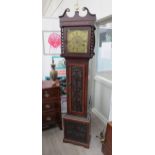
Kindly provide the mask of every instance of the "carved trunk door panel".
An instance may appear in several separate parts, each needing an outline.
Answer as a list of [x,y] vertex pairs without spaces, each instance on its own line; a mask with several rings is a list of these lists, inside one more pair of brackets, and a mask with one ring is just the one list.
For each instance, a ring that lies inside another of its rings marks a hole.
[[87,124],[80,122],[73,121],[69,120],[65,120],[64,122],[65,130],[65,138],[76,141],[83,143],[87,143],[88,142],[89,128],[88,124]]
[[85,63],[69,63],[68,66],[68,104],[68,112],[72,114],[77,115],[85,116],[87,112],[86,113],[87,93],[87,80],[88,76],[86,70],[87,64]]

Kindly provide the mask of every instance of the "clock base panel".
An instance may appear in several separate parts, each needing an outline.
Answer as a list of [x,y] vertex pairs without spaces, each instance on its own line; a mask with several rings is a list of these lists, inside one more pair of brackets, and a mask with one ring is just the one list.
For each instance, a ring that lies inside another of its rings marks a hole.
[[70,143],[77,145],[84,146],[85,148],[89,148],[90,142],[90,127],[91,123],[89,115],[87,118],[83,117],[81,117],[70,115],[67,114],[63,119],[64,123],[64,137],[63,142]]

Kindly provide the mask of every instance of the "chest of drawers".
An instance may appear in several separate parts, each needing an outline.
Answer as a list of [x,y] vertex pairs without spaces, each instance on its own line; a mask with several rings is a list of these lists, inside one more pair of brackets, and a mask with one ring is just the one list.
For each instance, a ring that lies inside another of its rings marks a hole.
[[62,125],[61,110],[60,92],[60,85],[58,80],[54,82],[55,81],[49,80],[47,81],[42,81],[42,129],[46,129],[50,127],[55,124],[59,125],[59,128],[62,129]]
[[102,151],[104,154],[105,155],[112,155],[112,122],[108,122],[105,135],[105,140],[103,144],[102,145]]

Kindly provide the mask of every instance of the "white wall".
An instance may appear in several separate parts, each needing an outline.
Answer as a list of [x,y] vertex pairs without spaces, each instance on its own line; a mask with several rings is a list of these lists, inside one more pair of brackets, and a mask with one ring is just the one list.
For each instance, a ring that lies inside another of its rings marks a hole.
[[[102,120],[105,125],[106,125],[107,121],[112,121],[112,72],[110,71],[99,73],[97,71],[97,65],[96,67],[98,60],[99,62],[98,56],[99,46],[99,32],[98,27],[97,25],[96,36],[96,41],[95,52],[96,54],[93,60],[93,64],[91,65],[95,66],[92,68],[92,75],[93,79],[92,80],[92,84],[94,89],[95,90],[91,92],[93,103],[93,107],[92,111]],[[112,19],[112,17],[110,16],[105,18],[104,18],[101,20],[100,20],[97,22],[98,24],[110,22]],[[103,60],[99,59],[101,60],[99,61],[105,61]]]
[[111,100],[112,96],[112,84],[111,80],[107,80],[106,78],[100,76],[96,76],[95,78],[94,99],[94,106],[92,110],[103,122],[105,124],[109,121],[113,120],[112,119],[112,104]]
[[59,23],[59,18],[43,18],[42,21],[42,30],[56,30],[54,31],[59,30],[60,30]]
[[96,14],[97,19],[99,19],[107,16],[112,14],[112,0],[94,0],[96,1],[92,0],[82,0],[78,2],[81,2],[83,8],[83,6],[89,7],[88,8],[91,12]]
[[[42,30],[45,31],[60,31],[59,24],[59,19],[57,18],[43,18],[42,21]],[[49,56],[42,54],[42,79],[45,80],[45,76],[49,76],[50,71],[51,69],[50,64],[52,63],[51,58],[51,56]]]

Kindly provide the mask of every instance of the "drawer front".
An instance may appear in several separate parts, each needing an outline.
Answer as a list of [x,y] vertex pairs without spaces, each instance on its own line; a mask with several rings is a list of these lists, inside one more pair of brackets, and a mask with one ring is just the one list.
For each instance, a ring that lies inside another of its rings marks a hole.
[[50,89],[46,89],[42,90],[42,97],[43,99],[47,99],[53,97],[58,97],[59,95],[59,88],[54,88]]
[[44,111],[55,111],[59,108],[60,102],[57,98],[56,100],[50,99],[52,100],[43,100],[42,109]]
[[102,147],[102,151],[104,154],[105,155],[112,155],[112,148],[109,148],[107,145],[103,144]]
[[108,124],[107,125],[105,137],[105,142],[103,144],[103,150],[105,155],[111,155],[110,151],[111,153],[112,151],[112,126]]
[[48,124],[57,122],[56,121],[56,113],[54,112],[51,112],[47,113],[43,113],[42,118],[43,125],[44,124]]
[[107,135],[105,139],[105,143],[110,147],[108,148],[112,148],[112,137],[109,135]]
[[112,145],[112,127],[108,125],[107,126],[105,138],[105,142],[111,149]]

